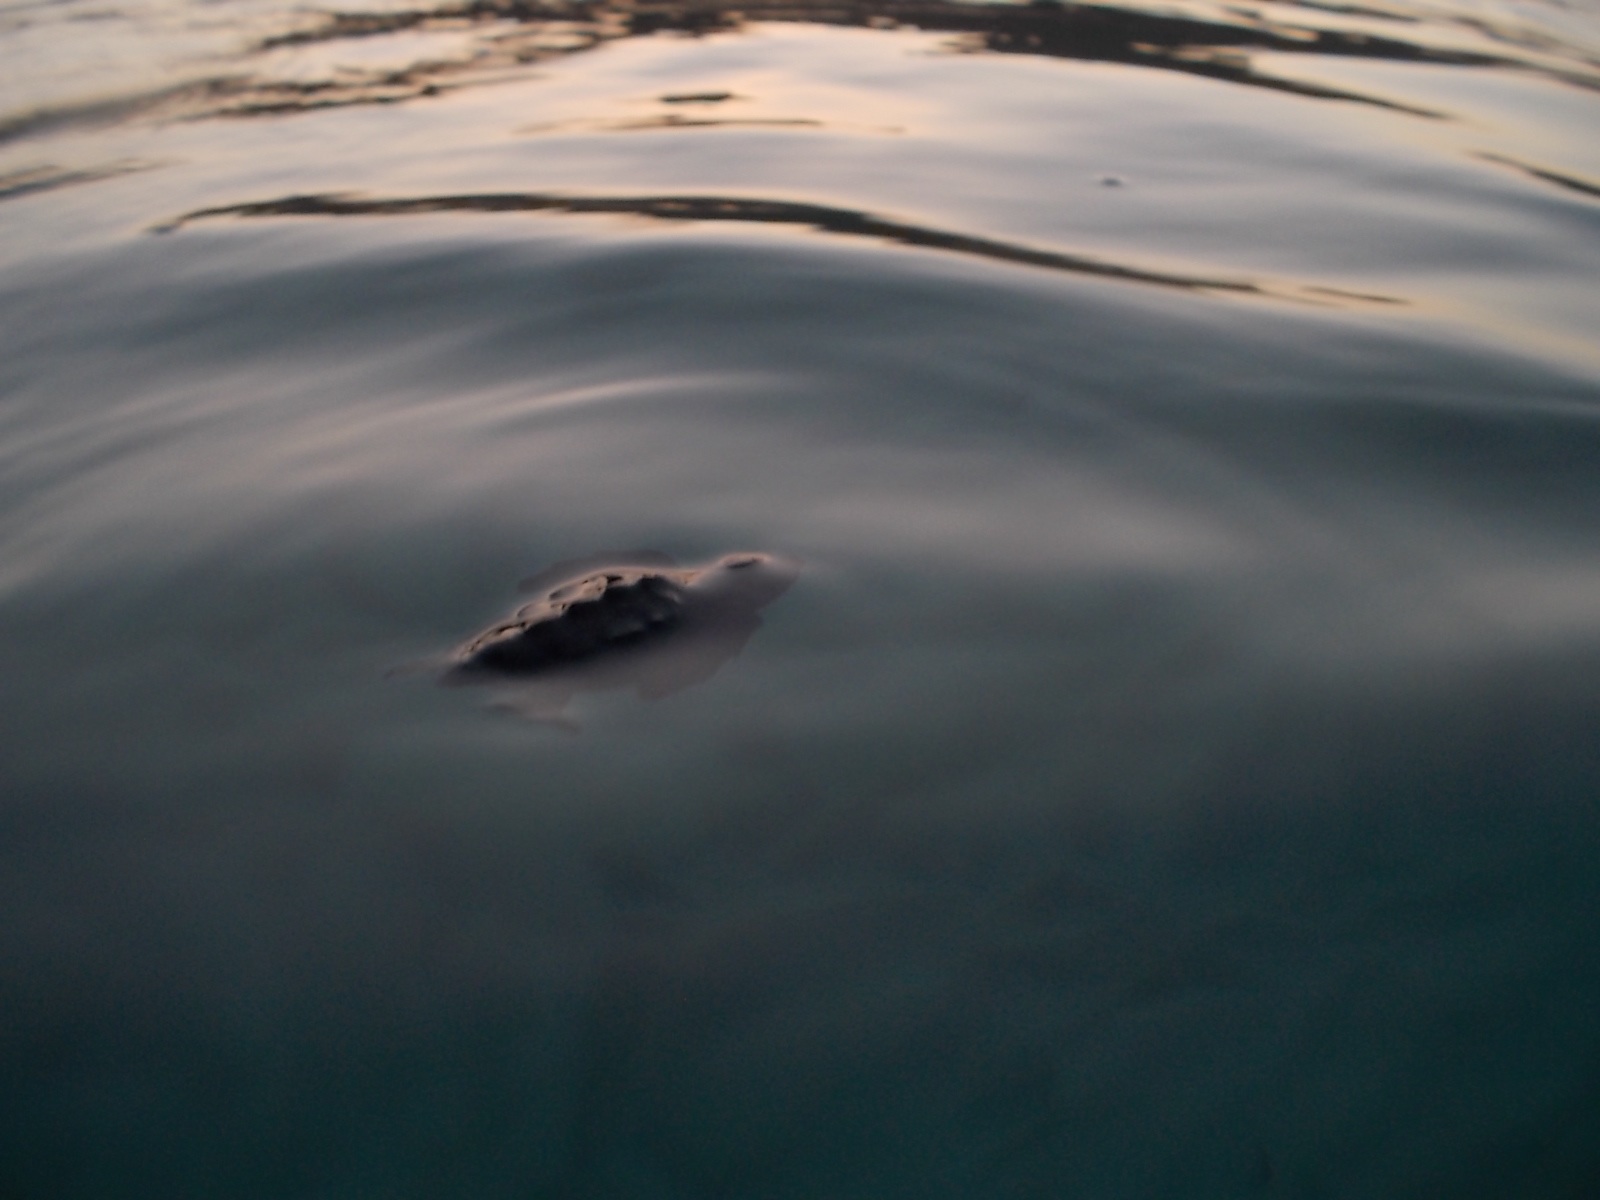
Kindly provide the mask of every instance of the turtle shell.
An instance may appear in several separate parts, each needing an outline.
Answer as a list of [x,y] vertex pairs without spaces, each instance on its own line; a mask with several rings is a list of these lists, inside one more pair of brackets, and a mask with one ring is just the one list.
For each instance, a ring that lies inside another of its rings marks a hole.
[[526,674],[588,659],[608,650],[630,645],[668,630],[682,620],[687,582],[685,571],[642,569],[602,570],[565,583],[470,640],[456,651],[457,670]]

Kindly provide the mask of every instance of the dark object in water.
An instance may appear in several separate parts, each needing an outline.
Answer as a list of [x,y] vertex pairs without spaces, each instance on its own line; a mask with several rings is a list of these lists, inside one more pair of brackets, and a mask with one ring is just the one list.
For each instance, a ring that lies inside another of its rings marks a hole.
[[681,621],[686,583],[675,573],[635,569],[598,572],[558,587],[542,599],[519,609],[515,615],[478,635],[458,651],[460,670],[491,670],[512,673],[526,673],[575,662],[667,630]]
[[507,691],[507,705],[534,719],[570,726],[563,712],[578,692],[633,688],[643,698],[658,698],[707,679],[742,649],[761,623],[759,611],[784,593],[798,574],[799,563],[763,553],[730,554],[703,566],[683,567],[658,552],[640,551],[559,563],[522,584],[538,597],[459,646],[451,655],[441,682],[454,685],[485,683],[502,685]]

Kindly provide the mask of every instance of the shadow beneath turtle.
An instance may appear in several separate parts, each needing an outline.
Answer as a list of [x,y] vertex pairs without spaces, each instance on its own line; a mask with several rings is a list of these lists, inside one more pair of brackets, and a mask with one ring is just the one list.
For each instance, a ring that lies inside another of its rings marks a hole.
[[519,589],[535,598],[454,649],[445,662],[439,681],[446,686],[486,685],[496,689],[495,705],[537,722],[575,731],[579,727],[567,711],[575,698],[583,693],[633,690],[643,699],[657,700],[709,679],[742,650],[761,624],[760,611],[786,592],[800,572],[798,561],[762,553],[731,554],[699,566],[683,566],[655,551],[635,551],[563,561],[523,581]]

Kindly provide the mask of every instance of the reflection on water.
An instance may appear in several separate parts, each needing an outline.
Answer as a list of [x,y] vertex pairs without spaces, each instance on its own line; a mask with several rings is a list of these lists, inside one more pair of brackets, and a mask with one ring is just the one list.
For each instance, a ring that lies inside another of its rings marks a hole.
[[[389,104],[437,96],[452,88],[501,81],[510,73],[556,58],[587,52],[621,39],[676,33],[700,36],[737,32],[755,21],[955,34],[947,49],[956,52],[1028,55],[1157,69],[1304,96],[1370,105],[1423,117],[1446,117],[1443,111],[1397,99],[1261,70],[1252,56],[1266,54],[1515,69],[1589,88],[1600,87],[1600,55],[1573,50],[1561,41],[1474,17],[1426,12],[1425,16],[1350,6],[1291,3],[1223,7],[1214,21],[1192,15],[1042,0],[1027,5],[914,0],[819,5],[772,0],[730,8],[710,3],[526,3],[519,0],[475,0],[423,8],[332,12],[308,26],[263,37],[239,65],[256,69],[214,76],[139,97],[18,113],[0,122],[1,141],[77,122],[99,123],[143,112],[164,116],[260,116],[360,104]],[[350,48],[311,78],[287,78],[272,69],[273,52],[433,34],[441,44],[390,48],[391,62],[367,68]],[[1415,42],[1345,24],[1352,18],[1411,24],[1420,36]],[[1463,28],[1478,34],[1496,49],[1473,49],[1456,43]],[[1425,20],[1433,37],[1421,40]],[[1281,8],[1282,19],[1264,14]]]
[[148,168],[148,164],[130,163],[110,163],[92,170],[64,170],[49,166],[27,168],[0,175],[0,201],[45,191],[108,179],[130,172]]
[[[265,0],[0,4],[0,729],[0,1197],[900,1197],[1581,1197],[1600,1191],[1600,812],[1600,342],[1596,26],[1580,9],[1494,0],[1117,5],[831,4],[366,3],[317,14]],[[466,693],[400,681],[472,630],[572,656],[568,668]],[[640,579],[752,545],[807,563],[674,609]],[[595,624],[563,624],[564,584],[599,599],[620,587]],[[507,619],[509,581],[549,562],[518,616]]]
[[454,211],[492,213],[545,211],[643,216],[668,221],[719,221],[800,226],[829,233],[954,252],[1006,263],[1195,291],[1284,298],[1324,304],[1342,302],[1397,305],[1403,300],[1323,286],[1285,286],[1253,281],[1205,278],[1152,271],[937,229],[926,228],[865,213],[810,204],[713,197],[585,197],[522,194],[423,197],[381,200],[338,196],[302,196],[198,210],[155,228],[168,233],[192,222],[212,217],[405,215]]
[[[1425,116],[1441,115],[1386,99],[1258,73],[1239,51],[1245,49],[1463,65],[1507,65],[1501,56],[1423,45],[1363,33],[1259,23],[1242,9],[1227,23],[1110,7],[1042,2],[1024,6],[949,2],[888,0],[876,4],[822,5],[759,3],[732,9],[712,4],[640,4],[618,7],[596,4],[562,8],[559,17],[563,34],[574,35],[577,21],[589,23],[562,52],[586,51],[610,38],[649,35],[667,31],[701,35],[739,30],[747,21],[789,21],[884,29],[911,29],[965,35],[952,48],[969,52],[1012,53],[1125,64],[1171,70],[1314,97],[1362,102]],[[267,39],[262,49],[411,30],[443,21],[471,20],[496,23],[491,60],[497,67],[507,61],[528,62],[552,51],[537,35],[531,45],[499,28],[505,20],[543,24],[551,17],[538,6],[484,2],[435,9],[332,15],[319,26]],[[484,57],[445,70],[485,67]],[[230,113],[254,111],[249,104],[229,106]],[[441,70],[436,64],[420,67],[422,73]],[[384,81],[391,86],[402,81],[394,75]]]
[[1514,168],[1533,178],[1549,183],[1578,194],[1591,197],[1600,197],[1600,183],[1580,179],[1573,176],[1527,164],[1505,156],[1496,154],[1485,153],[1478,156],[1484,160]]

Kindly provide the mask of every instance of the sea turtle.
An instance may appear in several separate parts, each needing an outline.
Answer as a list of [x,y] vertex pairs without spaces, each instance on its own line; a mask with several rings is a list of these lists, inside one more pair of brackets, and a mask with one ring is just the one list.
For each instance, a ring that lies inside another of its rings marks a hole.
[[449,685],[492,684],[503,689],[506,705],[534,719],[571,727],[566,708],[577,693],[631,688],[644,698],[656,699],[707,679],[740,651],[762,622],[758,611],[784,594],[799,573],[799,563],[776,555],[752,552],[729,554],[703,565],[684,567],[660,552],[637,551],[562,562],[523,582],[522,589],[536,597],[457,647],[449,656],[440,681]]

